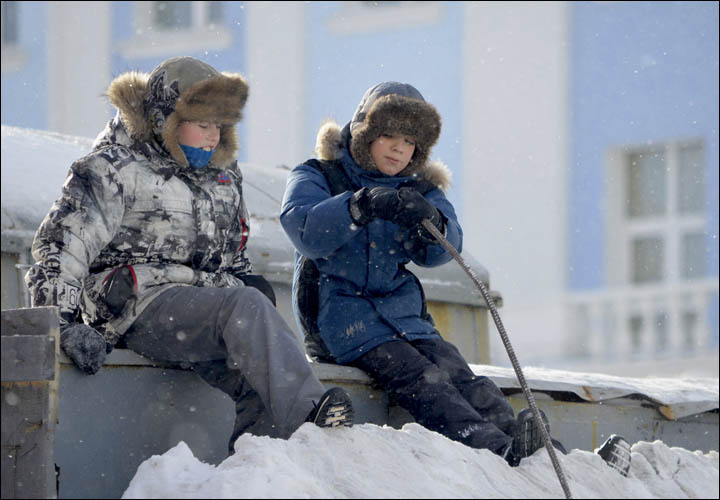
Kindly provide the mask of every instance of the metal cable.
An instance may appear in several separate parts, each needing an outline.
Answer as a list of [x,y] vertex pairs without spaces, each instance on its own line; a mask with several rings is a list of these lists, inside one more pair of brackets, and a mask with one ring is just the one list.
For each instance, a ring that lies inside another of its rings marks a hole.
[[521,368],[496,308],[495,304],[486,287],[462,258],[458,252],[439,231],[429,219],[425,219],[421,223],[453,257],[470,277],[479,289],[489,308],[494,321],[524,394],[529,404],[554,468],[560,482],[566,498],[572,499],[571,493],[548,432],[541,418],[536,402],[528,386]]

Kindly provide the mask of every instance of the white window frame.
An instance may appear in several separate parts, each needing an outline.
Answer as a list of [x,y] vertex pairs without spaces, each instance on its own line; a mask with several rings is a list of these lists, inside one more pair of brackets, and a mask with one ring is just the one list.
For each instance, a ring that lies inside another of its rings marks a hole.
[[157,29],[153,24],[153,9],[149,7],[152,2],[133,2],[133,16],[135,36],[132,40],[119,44],[119,49],[124,58],[131,59],[165,56],[170,54],[193,53],[226,49],[230,47],[232,42],[232,34],[229,28],[223,24],[210,24],[207,18],[209,1],[192,1],[191,25],[189,29],[179,29],[165,30]]
[[441,19],[446,6],[437,1],[401,1],[384,4],[380,1],[375,6],[362,1],[344,1],[339,11],[328,19],[328,27],[331,33],[337,36],[347,36],[382,31],[404,29],[434,24]]
[[[606,251],[608,267],[607,271],[608,285],[613,286],[657,286],[685,282],[681,274],[682,235],[688,232],[703,232],[706,227],[707,210],[691,214],[680,214],[678,207],[678,197],[679,151],[685,146],[700,146],[704,154],[707,154],[705,145],[699,140],[686,140],[619,148],[614,149],[608,153],[606,165],[607,218]],[[666,197],[665,214],[657,216],[631,218],[626,214],[625,203],[629,189],[626,172],[628,156],[635,153],[645,153],[650,151],[662,151],[666,158],[667,173],[665,179]],[[632,280],[632,242],[634,237],[659,237],[664,243],[663,280],[645,285],[635,285]]]

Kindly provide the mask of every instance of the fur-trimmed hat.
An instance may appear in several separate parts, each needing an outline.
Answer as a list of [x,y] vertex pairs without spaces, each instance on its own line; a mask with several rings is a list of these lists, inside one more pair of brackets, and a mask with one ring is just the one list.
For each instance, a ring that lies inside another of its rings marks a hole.
[[356,162],[365,169],[373,171],[378,170],[370,153],[370,144],[383,134],[398,133],[414,137],[416,141],[414,154],[408,166],[399,173],[400,176],[412,175],[423,169],[433,147],[439,138],[441,127],[441,118],[435,107],[425,101],[419,91],[409,84],[394,82],[385,82],[376,85],[366,91],[350,123],[351,140],[350,145],[350,152]]
[[[328,120],[319,128],[316,138],[315,154],[318,159],[328,161],[334,161],[341,158],[344,150],[343,145],[347,143],[349,138],[349,122],[343,130],[335,121]],[[448,167],[440,161],[435,160],[433,161],[428,161],[416,171],[414,171],[412,175],[418,178],[429,182],[446,192],[449,190],[452,178],[452,173]]]
[[113,80],[108,89],[109,101],[118,108],[124,123],[134,140],[149,141],[154,136],[162,143],[176,161],[182,165],[188,166],[187,160],[177,141],[177,129],[182,121],[208,121],[220,124],[220,141],[210,163],[217,167],[225,167],[233,161],[238,147],[235,126],[242,118],[242,111],[248,96],[248,85],[240,74],[220,73],[211,66],[193,57],[179,57],[166,60],[154,69],[150,75],[136,72],[126,73]]

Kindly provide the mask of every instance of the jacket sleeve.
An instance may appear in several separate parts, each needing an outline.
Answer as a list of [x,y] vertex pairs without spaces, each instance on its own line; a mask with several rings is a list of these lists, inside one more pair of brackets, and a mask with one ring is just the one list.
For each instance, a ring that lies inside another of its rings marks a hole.
[[105,159],[99,155],[89,155],[75,162],[71,167],[60,197],[54,204],[37,231],[32,247],[32,252],[35,262],[26,275],[25,280],[30,292],[33,306],[59,306],[61,315],[61,322],[73,322],[77,317],[82,280],[88,275],[90,265],[112,238],[119,228],[124,211],[123,190],[119,180],[119,172]]
[[[462,252],[463,232],[458,220],[453,206],[440,189],[435,189],[425,194],[426,199],[436,207],[446,219],[446,232],[445,237],[452,246],[456,248],[459,253]],[[452,259],[452,255],[439,243],[424,245],[418,245],[409,252],[412,260],[415,264],[425,267],[435,267],[446,263]]]
[[280,221],[285,232],[297,250],[303,255],[312,259],[326,257],[352,239],[358,232],[350,216],[349,209],[349,201],[352,195],[350,191],[331,197],[329,186],[322,173],[310,166],[302,164],[296,167],[289,174],[281,210]]

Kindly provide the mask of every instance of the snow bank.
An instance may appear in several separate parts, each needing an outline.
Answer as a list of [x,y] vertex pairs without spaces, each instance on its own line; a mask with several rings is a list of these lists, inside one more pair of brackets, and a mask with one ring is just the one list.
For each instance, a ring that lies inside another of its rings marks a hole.
[[[407,424],[400,430],[368,424],[359,425],[349,429],[322,429],[310,424],[303,424],[288,441],[248,435],[241,436],[236,445],[237,453],[217,466],[208,465],[197,460],[183,441],[161,456],[154,456],[142,463],[122,498],[477,498],[564,498],[563,493],[546,451],[542,449],[516,468],[511,468],[499,457],[486,450],[476,450],[450,440],[417,424]],[[593,453],[577,450],[559,458],[574,498],[718,498],[718,452],[714,451],[707,454],[669,447],[659,441],[652,443],[640,442],[633,445],[632,467],[628,478],[623,478]]]

